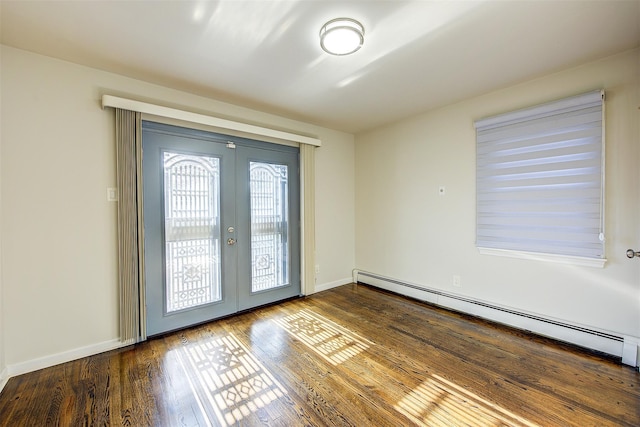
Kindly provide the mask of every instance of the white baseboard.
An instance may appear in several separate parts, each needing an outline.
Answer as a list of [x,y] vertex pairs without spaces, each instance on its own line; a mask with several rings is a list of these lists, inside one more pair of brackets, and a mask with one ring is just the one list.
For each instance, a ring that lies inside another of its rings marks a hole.
[[316,284],[315,288],[314,293],[323,291],[328,290],[333,288],[351,283],[353,283],[353,281],[351,277],[347,277],[349,278],[344,278],[336,281],[325,283],[320,285]]
[[450,309],[483,318],[517,328],[612,355],[622,358],[622,363],[636,367],[638,366],[640,357],[639,351],[640,339],[630,336],[589,326],[576,324],[560,319],[555,319],[545,316],[470,298],[465,296],[402,281],[363,271],[355,271],[354,280]]
[[624,336],[624,344],[622,352],[622,361],[624,364],[637,367],[640,366],[640,338],[636,337],[628,336]]
[[0,373],[0,393],[1,393],[9,378],[8,371],[9,370],[5,367]]
[[112,350],[130,345],[130,343],[124,343],[117,339],[111,340],[82,347],[70,350],[14,364],[8,365],[6,369],[7,377],[11,377],[60,364]]

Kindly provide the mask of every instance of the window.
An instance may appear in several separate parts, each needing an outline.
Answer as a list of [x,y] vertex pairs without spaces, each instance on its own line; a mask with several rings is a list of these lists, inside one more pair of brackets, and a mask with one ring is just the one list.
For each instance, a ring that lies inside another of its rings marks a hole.
[[596,265],[604,265],[604,92],[600,90],[577,96],[480,120],[475,123],[477,135],[476,243],[482,252],[502,252],[511,256],[527,253],[552,255],[559,259],[583,258],[597,260]]

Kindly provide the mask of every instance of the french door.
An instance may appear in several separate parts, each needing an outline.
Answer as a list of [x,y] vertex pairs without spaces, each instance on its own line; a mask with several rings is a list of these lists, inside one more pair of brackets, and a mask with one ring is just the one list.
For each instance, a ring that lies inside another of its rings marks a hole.
[[143,125],[143,213],[145,228],[145,259],[147,332],[149,336],[181,328],[284,299],[300,295],[300,228],[298,148],[294,148],[145,121]]

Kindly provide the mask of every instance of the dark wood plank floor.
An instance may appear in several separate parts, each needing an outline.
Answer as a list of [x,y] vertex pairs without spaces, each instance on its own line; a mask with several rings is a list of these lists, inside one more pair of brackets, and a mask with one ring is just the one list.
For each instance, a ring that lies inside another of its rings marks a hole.
[[270,425],[279,426],[390,426],[413,425],[442,426],[640,426],[640,373],[613,360],[535,336],[426,305],[362,285],[348,285],[308,297],[287,302],[153,339],[137,346],[93,356],[10,379],[0,396],[0,426],[92,425],[169,426]]

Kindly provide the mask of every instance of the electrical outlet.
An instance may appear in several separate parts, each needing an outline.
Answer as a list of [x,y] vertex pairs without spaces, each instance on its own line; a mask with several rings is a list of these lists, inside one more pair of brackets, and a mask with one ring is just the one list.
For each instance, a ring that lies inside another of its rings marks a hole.
[[461,277],[458,275],[453,275],[452,282],[453,287],[458,287],[458,288],[462,287],[461,282]]

